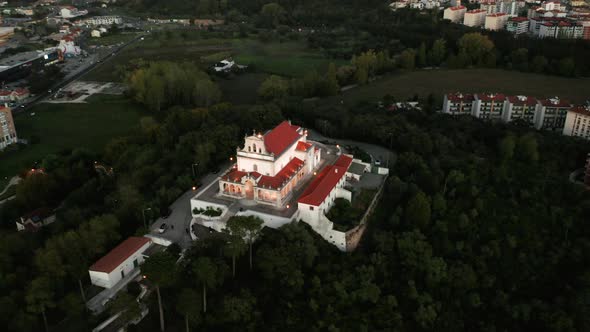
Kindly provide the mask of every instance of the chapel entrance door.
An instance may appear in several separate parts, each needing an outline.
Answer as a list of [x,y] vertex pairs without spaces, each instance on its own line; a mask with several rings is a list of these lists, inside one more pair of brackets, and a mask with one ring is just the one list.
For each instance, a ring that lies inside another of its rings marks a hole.
[[245,184],[245,195],[246,199],[254,200],[254,185],[252,181],[248,180]]

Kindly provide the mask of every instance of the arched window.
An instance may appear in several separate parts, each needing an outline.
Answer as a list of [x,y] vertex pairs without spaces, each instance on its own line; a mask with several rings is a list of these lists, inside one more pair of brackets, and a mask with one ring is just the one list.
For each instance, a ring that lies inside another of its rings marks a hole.
[[254,164],[253,167],[253,171],[257,172],[258,170],[257,164]]
[[248,152],[251,152],[251,146],[248,146]]
[[254,152],[258,151],[257,150],[257,147],[255,143],[254,142],[253,147]]

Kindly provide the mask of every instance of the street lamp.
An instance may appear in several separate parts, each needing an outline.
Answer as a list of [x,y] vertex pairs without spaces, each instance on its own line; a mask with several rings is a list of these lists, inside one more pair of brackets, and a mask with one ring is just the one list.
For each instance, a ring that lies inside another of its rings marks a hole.
[[148,208],[143,209],[142,212],[144,227],[147,231],[147,228],[148,230],[146,220],[145,211],[151,211],[151,208],[148,207]]
[[198,164],[200,163],[193,163],[191,166],[193,175],[193,179],[197,178],[196,177],[195,165],[196,166],[200,165]]

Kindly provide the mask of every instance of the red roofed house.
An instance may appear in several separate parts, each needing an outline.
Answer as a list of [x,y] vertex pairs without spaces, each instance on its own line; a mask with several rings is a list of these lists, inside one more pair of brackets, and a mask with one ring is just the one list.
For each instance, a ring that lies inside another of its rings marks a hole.
[[567,114],[563,130],[563,135],[571,136],[575,136],[590,140],[590,106],[575,106],[570,109]]
[[220,194],[227,197],[242,198],[253,200],[259,203],[271,205],[277,207],[283,207],[291,196],[292,191],[303,177],[319,165],[320,161],[320,151],[313,148],[313,144],[306,140],[307,135],[303,128],[293,125],[289,121],[285,121],[263,135],[259,133],[245,137],[244,147],[237,149],[237,162],[231,170],[222,176],[219,182],[219,188]]
[[536,129],[562,130],[564,126],[567,114],[572,105],[568,101],[561,100],[557,97],[537,101],[534,123]]
[[92,284],[106,288],[110,288],[117,284],[122,279],[138,267],[144,260],[143,253],[151,246],[151,240],[146,237],[130,237],[118,245],[107,254],[94,263],[89,269],[89,273]]

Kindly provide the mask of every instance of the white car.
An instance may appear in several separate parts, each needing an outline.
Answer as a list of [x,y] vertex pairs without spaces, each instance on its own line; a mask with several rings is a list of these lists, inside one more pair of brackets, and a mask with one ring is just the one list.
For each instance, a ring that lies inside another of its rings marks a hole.
[[217,72],[221,72],[230,70],[235,64],[235,62],[231,60],[222,60],[214,65],[213,69]]

